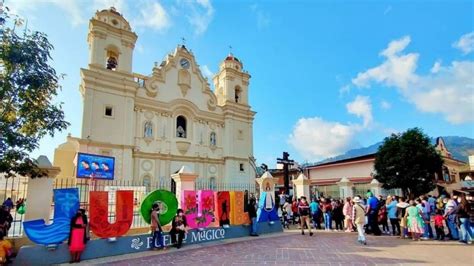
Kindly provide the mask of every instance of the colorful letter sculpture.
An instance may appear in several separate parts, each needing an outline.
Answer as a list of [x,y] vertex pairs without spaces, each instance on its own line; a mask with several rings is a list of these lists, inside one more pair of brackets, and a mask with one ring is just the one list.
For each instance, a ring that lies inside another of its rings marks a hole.
[[219,222],[219,226],[228,225],[230,224],[230,195],[228,191],[219,191],[221,192],[217,192],[217,206],[215,216],[216,214],[216,218]]
[[178,207],[178,202],[174,194],[168,191],[164,190],[155,190],[147,195],[141,204],[140,209],[141,216],[142,216],[146,223],[150,224],[150,217],[152,205],[155,203],[158,203],[160,207],[160,211],[159,220],[161,225],[165,225],[171,222],[174,216],[176,215]]
[[[200,190],[196,193],[195,191],[184,191],[183,196],[183,210],[185,211],[187,222],[189,227],[194,228],[204,228],[211,224],[212,220],[214,216],[214,209],[213,211],[214,203],[214,196],[212,190]],[[195,199],[197,195],[197,200]]]
[[[197,191],[183,191],[183,196],[181,204],[186,216],[190,228],[204,228],[210,226],[238,225],[251,223],[247,213],[244,209],[246,205],[244,192],[236,191],[225,191],[215,192],[211,190],[201,190]],[[132,190],[117,191],[115,200],[116,206],[115,212],[109,214],[109,196],[107,191],[89,191],[89,222],[91,231],[98,237],[103,238],[119,237],[127,233],[133,223],[133,203],[134,195]],[[54,189],[54,223],[47,225],[43,219],[28,221],[23,222],[26,235],[35,243],[44,245],[59,244],[68,238],[71,220],[79,208],[79,195],[77,187],[68,189]],[[140,212],[145,222],[150,223],[150,216],[152,205],[157,202],[161,208],[159,218],[162,225],[170,224],[178,208],[178,201],[173,193],[165,190],[156,190],[147,195],[140,206]],[[260,196],[257,222],[266,222],[279,220],[276,210],[273,194],[263,191]],[[109,222],[109,216],[116,218],[114,223]]]
[[244,196],[244,192],[240,191],[231,191],[230,194],[231,209],[230,216],[230,221],[232,225],[235,225],[250,224],[250,219],[248,214],[249,213],[244,211],[245,205]]
[[131,226],[133,221],[133,191],[129,190],[122,191],[116,191],[116,200],[115,223],[110,224],[108,220],[108,191],[90,191],[90,228],[95,235],[102,238],[109,238],[121,236],[127,232]]
[[70,229],[71,220],[79,208],[79,196],[77,188],[70,188],[66,189],[54,189],[54,222],[46,226],[46,222],[42,219],[27,221],[23,222],[23,226],[26,234],[31,241],[37,244],[49,245],[61,243],[68,238]]
[[279,219],[278,215],[276,211],[275,204],[272,193],[270,192],[261,192],[260,199],[258,205],[257,218],[257,222],[261,222],[278,221]]

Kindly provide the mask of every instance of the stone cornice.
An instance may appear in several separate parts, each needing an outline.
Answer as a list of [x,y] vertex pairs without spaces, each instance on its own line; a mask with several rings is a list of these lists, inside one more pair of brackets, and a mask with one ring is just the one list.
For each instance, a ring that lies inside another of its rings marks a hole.
[[74,137],[70,137],[71,140],[76,140],[79,144],[84,145],[100,147],[107,148],[127,149],[132,149],[136,146],[131,145],[115,144],[111,143],[103,142],[87,139],[78,138]]
[[123,95],[125,94],[131,97],[134,97],[138,88],[138,83],[133,80],[133,76],[131,74],[123,72],[106,70],[107,69],[101,69],[96,66],[90,65],[90,69],[81,68],[81,93],[84,95],[86,89],[92,89],[101,91],[105,91],[119,95]]
[[187,156],[172,154],[152,153],[148,153],[140,151],[134,151],[133,153],[133,157],[136,158],[150,159],[167,160],[177,161],[190,162],[202,163],[213,164],[218,164],[222,165],[226,162],[225,161],[224,159],[219,159],[207,158],[199,157]]

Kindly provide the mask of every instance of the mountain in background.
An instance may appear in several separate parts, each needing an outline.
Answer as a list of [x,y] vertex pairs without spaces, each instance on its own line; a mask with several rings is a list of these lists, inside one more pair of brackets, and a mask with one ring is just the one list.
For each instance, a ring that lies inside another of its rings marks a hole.
[[[466,137],[454,136],[442,136],[443,139],[449,152],[451,152],[452,156],[456,159],[461,161],[468,162],[468,155],[474,155],[474,139]],[[315,163],[316,164],[331,162],[366,155],[376,153],[379,147],[384,142],[379,142],[377,143],[366,147],[355,149],[350,150],[345,153],[344,154],[329,158],[319,162]],[[436,145],[436,138],[431,138],[432,145]]]

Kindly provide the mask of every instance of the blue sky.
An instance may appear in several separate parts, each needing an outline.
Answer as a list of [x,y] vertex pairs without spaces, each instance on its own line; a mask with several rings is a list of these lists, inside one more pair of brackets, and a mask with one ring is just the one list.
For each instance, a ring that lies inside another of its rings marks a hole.
[[80,136],[82,116],[82,101],[78,89],[80,81],[79,68],[88,66],[87,34],[89,18],[93,16],[95,10],[115,6],[131,23],[139,38],[135,49],[133,72],[149,74],[155,61],[160,62],[185,36],[187,48],[192,49],[205,75],[211,76],[232,46],[232,52],[243,61],[244,67],[252,76],[250,86],[250,104],[257,113],[254,123],[254,152],[258,162],[274,166],[276,157],[287,150],[297,162],[316,161],[345,152],[350,149],[369,145],[379,141],[392,132],[400,132],[417,125],[432,137],[451,135],[474,137],[474,5],[472,1],[201,1],[52,0],[5,0],[14,12],[27,19],[29,28],[46,32],[55,48],[52,63],[58,72],[68,75],[62,82],[63,90],[57,100],[63,102],[66,119],[72,123],[66,131],[41,141],[41,147],[33,155],[46,154],[52,160],[55,147],[64,141],[68,132],[75,136]]

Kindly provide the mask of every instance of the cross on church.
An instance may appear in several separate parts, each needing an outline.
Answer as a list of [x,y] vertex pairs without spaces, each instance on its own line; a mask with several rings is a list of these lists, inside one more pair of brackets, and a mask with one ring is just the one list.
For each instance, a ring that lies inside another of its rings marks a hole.
[[230,45],[228,46],[229,50],[229,54],[232,54],[232,46]]
[[186,43],[186,40],[183,36],[181,39],[183,47]]
[[285,193],[288,197],[289,193],[289,166],[294,165],[294,160],[291,160],[287,157],[289,157],[289,153],[287,152],[283,152],[283,157],[281,158],[277,158],[277,163],[281,164],[283,165],[284,175],[284,181]]

